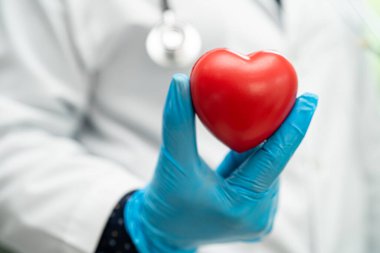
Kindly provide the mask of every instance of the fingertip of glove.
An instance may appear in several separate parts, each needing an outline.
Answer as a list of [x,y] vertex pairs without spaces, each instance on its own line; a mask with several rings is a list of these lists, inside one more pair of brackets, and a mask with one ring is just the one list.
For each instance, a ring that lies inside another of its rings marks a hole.
[[285,125],[290,126],[287,124],[290,124],[293,128],[295,127],[297,128],[299,133],[306,133],[306,131],[311,121],[316,110],[316,109],[318,102],[318,96],[312,93],[305,93],[298,97],[290,115],[288,117]]
[[189,85],[189,78],[186,74],[178,73],[177,73],[172,76],[172,82],[174,85],[183,87],[184,86]]
[[313,93],[304,93],[297,99],[299,103],[300,103],[310,109],[315,110],[318,104],[319,99],[318,95],[317,95]]
[[181,98],[187,97],[190,89],[189,88],[189,78],[187,75],[179,73],[172,75],[172,79],[170,87],[169,92],[171,96],[175,95],[175,97],[183,97]]

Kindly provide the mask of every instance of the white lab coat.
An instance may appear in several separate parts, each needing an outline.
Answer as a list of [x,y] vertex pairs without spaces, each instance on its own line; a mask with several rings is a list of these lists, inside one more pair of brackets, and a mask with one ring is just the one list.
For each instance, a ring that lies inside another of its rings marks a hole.
[[[163,69],[152,62],[145,51],[144,42],[148,32],[160,17],[158,0],[0,0],[0,243],[20,253],[93,253],[111,210],[124,194],[147,183],[153,172],[160,143],[161,113],[171,75],[177,72],[189,73],[189,69]],[[359,46],[358,39],[326,0],[285,0],[281,25],[276,20],[276,11],[261,8],[254,0],[194,0],[189,1],[172,1],[178,17],[193,24],[200,32],[204,42],[203,51],[218,47],[226,47],[245,53],[263,49],[273,49],[284,53],[295,65],[299,74],[300,92],[309,91],[319,94],[320,104],[308,136],[282,175],[279,211],[272,234],[262,242],[256,244],[240,243],[208,246],[200,249],[201,253],[338,253],[379,253],[380,203],[380,123],[376,108],[373,86],[365,59],[365,51]],[[228,150],[198,124],[198,139],[200,152],[211,165],[216,165]]]

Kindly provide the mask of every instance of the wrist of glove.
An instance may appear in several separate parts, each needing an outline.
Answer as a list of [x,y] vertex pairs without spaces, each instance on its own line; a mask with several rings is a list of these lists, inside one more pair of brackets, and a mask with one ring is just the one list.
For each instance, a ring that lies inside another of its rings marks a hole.
[[142,190],[135,193],[130,200],[128,204],[125,209],[125,219],[129,221],[126,225],[131,237],[132,237],[135,245],[139,250],[140,253],[156,253],[160,252],[171,253],[191,253],[195,252],[195,249],[183,249],[178,247],[173,241],[174,238],[169,238],[158,229],[155,229],[150,223],[145,220],[146,215],[141,215],[144,211],[145,190]]
[[145,189],[134,194],[131,198],[125,210],[125,216],[127,223],[127,229],[140,253],[187,253],[194,252],[197,247],[207,244],[240,241],[258,241],[271,230],[277,208],[278,192],[278,177],[304,137],[317,105],[317,98],[313,95],[307,94],[298,98],[291,113],[276,133],[263,144],[251,150],[241,154],[231,151],[217,169],[213,170],[202,160],[197,151],[195,133],[195,117],[192,104],[188,77],[182,75],[175,75],[171,84],[165,107],[163,119],[163,143],[154,176],[152,180]]

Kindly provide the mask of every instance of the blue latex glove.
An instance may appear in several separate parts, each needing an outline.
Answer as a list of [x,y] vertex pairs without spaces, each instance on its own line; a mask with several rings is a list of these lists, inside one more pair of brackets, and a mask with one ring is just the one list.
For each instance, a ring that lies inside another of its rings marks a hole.
[[143,190],[137,192],[132,196],[125,209],[125,218],[127,222],[127,229],[139,251],[143,253],[149,253],[194,252],[198,246],[217,242],[250,241],[258,240],[271,230],[277,206],[278,190],[278,179],[279,175],[304,137],[317,105],[317,97],[310,94],[299,97],[291,113],[275,134],[262,145],[242,154],[231,151],[226,157],[216,172],[208,167],[198,155],[196,144],[195,127],[195,120],[191,97],[188,77],[184,75],[175,75],[171,84],[166,103],[163,119],[163,142],[154,177],[148,186]]

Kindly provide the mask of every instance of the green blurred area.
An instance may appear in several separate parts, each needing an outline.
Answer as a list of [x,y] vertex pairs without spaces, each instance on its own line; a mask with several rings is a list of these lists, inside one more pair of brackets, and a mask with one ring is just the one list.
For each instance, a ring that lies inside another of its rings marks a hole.
[[[372,65],[375,70],[376,73],[378,78],[377,78],[380,88],[380,31],[371,31],[372,33],[376,33],[369,36],[369,42],[377,53],[377,55],[373,57],[372,61]],[[380,0],[367,0],[376,17],[376,20],[380,20]]]
[[378,0],[368,0],[369,3],[375,11],[376,12],[380,15],[380,1]]
[[0,253],[9,253],[11,252],[2,248],[1,247],[0,245]]

